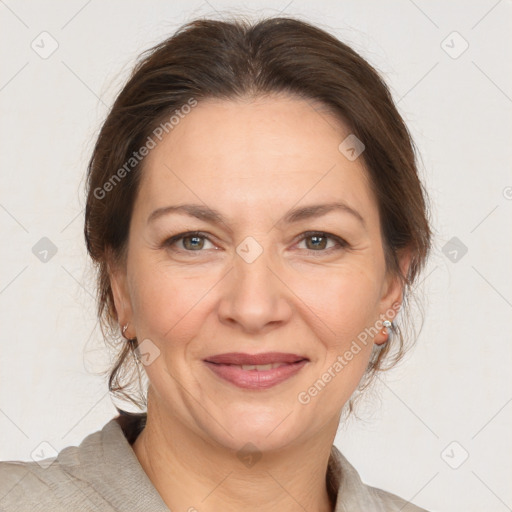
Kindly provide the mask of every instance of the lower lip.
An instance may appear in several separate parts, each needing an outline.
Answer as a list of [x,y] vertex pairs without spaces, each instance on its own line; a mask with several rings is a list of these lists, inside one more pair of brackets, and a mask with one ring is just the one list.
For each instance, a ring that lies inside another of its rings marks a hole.
[[219,377],[241,388],[248,389],[266,389],[274,386],[286,380],[299,372],[305,366],[308,361],[304,360],[299,362],[288,364],[272,369],[263,371],[253,370],[244,370],[239,367],[235,366],[221,364],[217,364],[205,361],[206,365]]

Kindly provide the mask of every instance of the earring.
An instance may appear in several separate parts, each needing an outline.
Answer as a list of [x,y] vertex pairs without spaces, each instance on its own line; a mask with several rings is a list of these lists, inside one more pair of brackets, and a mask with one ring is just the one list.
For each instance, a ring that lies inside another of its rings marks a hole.
[[122,327],[122,336],[131,344],[133,344],[137,342],[137,338],[136,337],[132,338],[127,338],[125,335],[125,333],[128,327],[128,323]]
[[[388,320],[384,320],[383,323],[383,330],[388,337],[389,337],[389,330],[392,325],[392,323]],[[387,339],[386,342],[388,341]]]

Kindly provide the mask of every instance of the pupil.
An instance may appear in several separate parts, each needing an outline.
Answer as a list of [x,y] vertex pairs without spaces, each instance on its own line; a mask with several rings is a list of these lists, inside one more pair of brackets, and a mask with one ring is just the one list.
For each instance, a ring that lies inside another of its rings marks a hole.
[[[201,241],[200,237],[194,236],[192,237],[188,237],[186,240],[192,241],[191,245],[193,249],[194,248],[202,247],[200,243]],[[199,246],[198,244],[199,242]]]
[[314,242],[314,247],[318,248],[319,247],[323,248],[323,244],[321,242],[319,246],[318,244],[318,240],[323,241],[325,240],[325,237],[318,236],[314,235],[316,236],[311,236],[310,239],[317,242]]

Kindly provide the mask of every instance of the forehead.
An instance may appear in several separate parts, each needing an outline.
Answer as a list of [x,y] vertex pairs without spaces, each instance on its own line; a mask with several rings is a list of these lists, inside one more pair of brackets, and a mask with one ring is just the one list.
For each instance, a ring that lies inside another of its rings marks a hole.
[[200,102],[174,126],[150,152],[145,160],[138,201],[143,210],[186,202],[202,203],[220,210],[229,218],[238,219],[242,216],[267,211],[287,210],[295,205],[342,200],[357,209],[372,222],[378,221],[376,203],[369,186],[362,158],[350,161],[339,151],[339,145],[350,133],[349,128],[319,105],[301,99],[280,96],[246,100],[209,100]]

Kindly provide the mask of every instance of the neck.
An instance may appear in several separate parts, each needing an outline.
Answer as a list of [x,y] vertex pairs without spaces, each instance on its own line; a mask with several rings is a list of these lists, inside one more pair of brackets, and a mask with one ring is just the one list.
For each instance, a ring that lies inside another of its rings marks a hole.
[[329,436],[324,432],[322,436],[296,446],[270,453],[266,452],[258,459],[242,458],[237,452],[210,442],[192,432],[189,427],[179,422],[176,417],[162,417],[157,410],[153,411],[149,400],[146,426],[133,444],[133,450],[149,478],[170,510],[210,512],[218,511],[233,512],[243,510],[249,512],[269,512],[277,509],[281,512],[295,512],[307,510],[322,512],[331,512],[335,509],[327,490],[326,475],[329,456],[337,425]]

